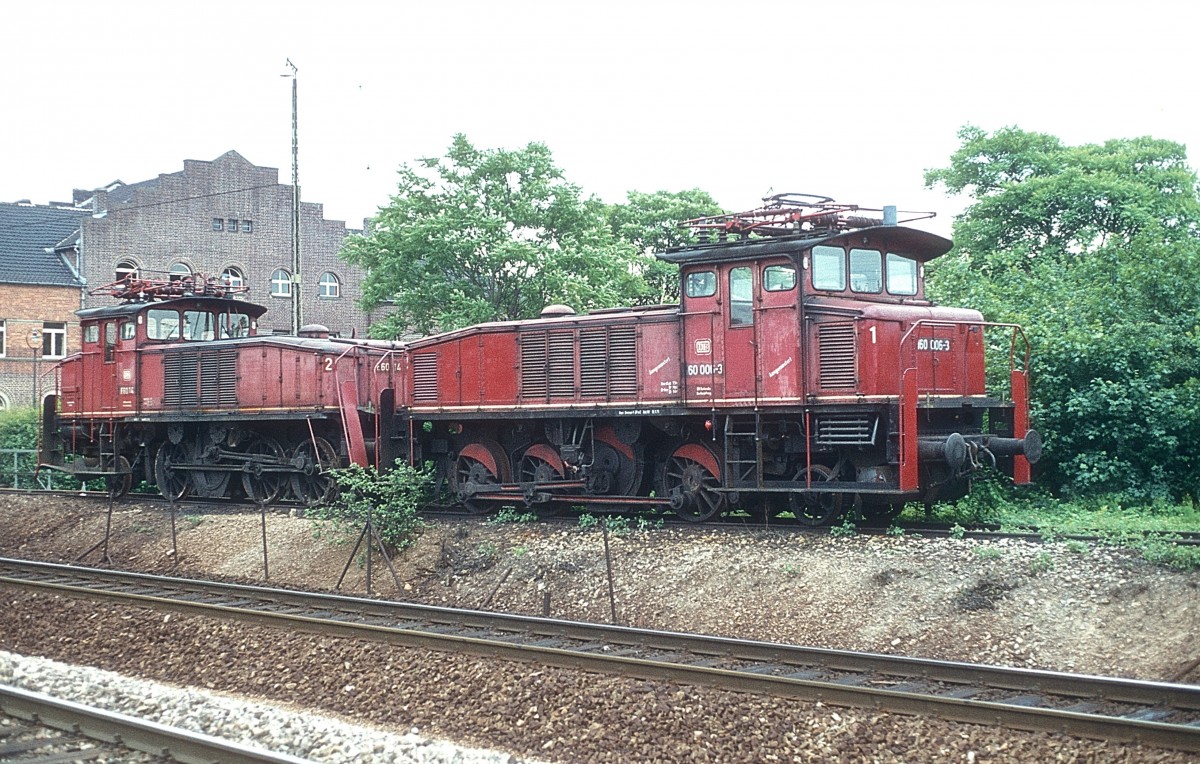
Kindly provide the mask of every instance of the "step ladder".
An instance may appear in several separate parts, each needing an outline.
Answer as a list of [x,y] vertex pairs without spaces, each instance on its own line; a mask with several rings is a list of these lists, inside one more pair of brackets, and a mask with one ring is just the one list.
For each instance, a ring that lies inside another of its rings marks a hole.
[[725,418],[723,431],[726,486],[731,488],[750,487],[762,487],[763,459],[761,428],[761,415],[756,411],[753,415],[730,415]]

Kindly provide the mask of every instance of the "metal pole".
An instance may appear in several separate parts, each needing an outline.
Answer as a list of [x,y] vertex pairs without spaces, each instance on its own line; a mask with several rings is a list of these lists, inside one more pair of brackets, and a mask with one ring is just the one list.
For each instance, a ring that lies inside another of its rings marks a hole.
[[291,68],[292,88],[292,263],[292,333],[298,334],[303,321],[303,315],[301,295],[302,275],[300,219],[300,188],[298,174],[298,101],[297,97],[298,77],[298,69],[288,58],[286,64]]
[[612,566],[612,562],[609,544],[607,517],[601,523],[605,556],[610,604],[610,609],[611,623],[617,624],[617,616],[615,602],[615,595]]

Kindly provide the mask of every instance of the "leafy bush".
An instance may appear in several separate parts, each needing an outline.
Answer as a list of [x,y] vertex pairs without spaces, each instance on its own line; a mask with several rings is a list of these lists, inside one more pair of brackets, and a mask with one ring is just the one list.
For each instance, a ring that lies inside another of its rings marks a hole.
[[[37,411],[30,407],[0,411],[0,449],[28,450],[37,448]],[[32,454],[6,455],[0,460],[0,487],[26,487],[33,485],[33,474],[36,467],[36,456]]]
[[335,471],[333,475],[338,487],[338,494],[332,502],[309,509],[309,513],[320,526],[331,526],[337,534],[348,537],[359,533],[369,514],[375,528],[384,544],[397,551],[411,545],[423,525],[417,510],[431,498],[434,483],[432,467],[416,468],[398,459],[395,468],[381,474],[372,467],[363,468],[357,465]]

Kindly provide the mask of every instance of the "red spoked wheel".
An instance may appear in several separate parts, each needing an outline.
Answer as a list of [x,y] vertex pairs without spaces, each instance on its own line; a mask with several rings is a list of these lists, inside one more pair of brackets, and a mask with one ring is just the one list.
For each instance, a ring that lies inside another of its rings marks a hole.
[[693,441],[681,444],[674,448],[668,456],[661,475],[661,486],[664,494],[679,517],[690,522],[703,522],[719,514],[726,506],[725,496],[717,490],[721,485],[720,461],[715,453],[705,444]]
[[553,447],[547,444],[535,443],[527,448],[522,455],[518,465],[517,476],[517,482],[524,483],[544,484],[562,480],[565,474],[565,467],[561,459]]
[[469,513],[480,514],[487,512],[494,502],[475,498],[480,493],[487,491],[490,486],[496,486],[511,481],[511,467],[507,456],[500,444],[490,440],[481,440],[467,445],[457,455],[451,477],[451,487],[458,501]]

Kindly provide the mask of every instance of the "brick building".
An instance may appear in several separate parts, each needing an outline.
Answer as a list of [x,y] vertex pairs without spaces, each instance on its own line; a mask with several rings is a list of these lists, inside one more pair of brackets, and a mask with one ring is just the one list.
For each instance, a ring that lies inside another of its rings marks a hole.
[[0,408],[34,405],[40,398],[43,385],[35,389],[34,379],[44,380],[56,361],[80,346],[79,326],[74,312],[81,307],[82,283],[78,270],[80,222],[85,213],[68,205],[37,205],[21,202],[16,204],[0,203]]
[[[249,288],[244,298],[269,308],[259,323],[259,333],[290,333],[292,317],[291,289],[300,289],[304,324],[321,323],[340,336],[363,336],[372,317],[360,309],[362,270],[338,260],[337,254],[348,232],[344,222],[324,219],[323,204],[301,203],[301,283],[295,285],[292,272],[292,186],[278,183],[278,169],[256,166],[232,150],[212,161],[185,160],[182,171],[129,185],[118,181],[93,191],[75,190],[74,203],[89,214],[83,215],[81,273],[90,291],[135,270],[146,275],[199,273],[222,277]],[[112,297],[89,295],[86,299],[89,307],[111,303]]]

